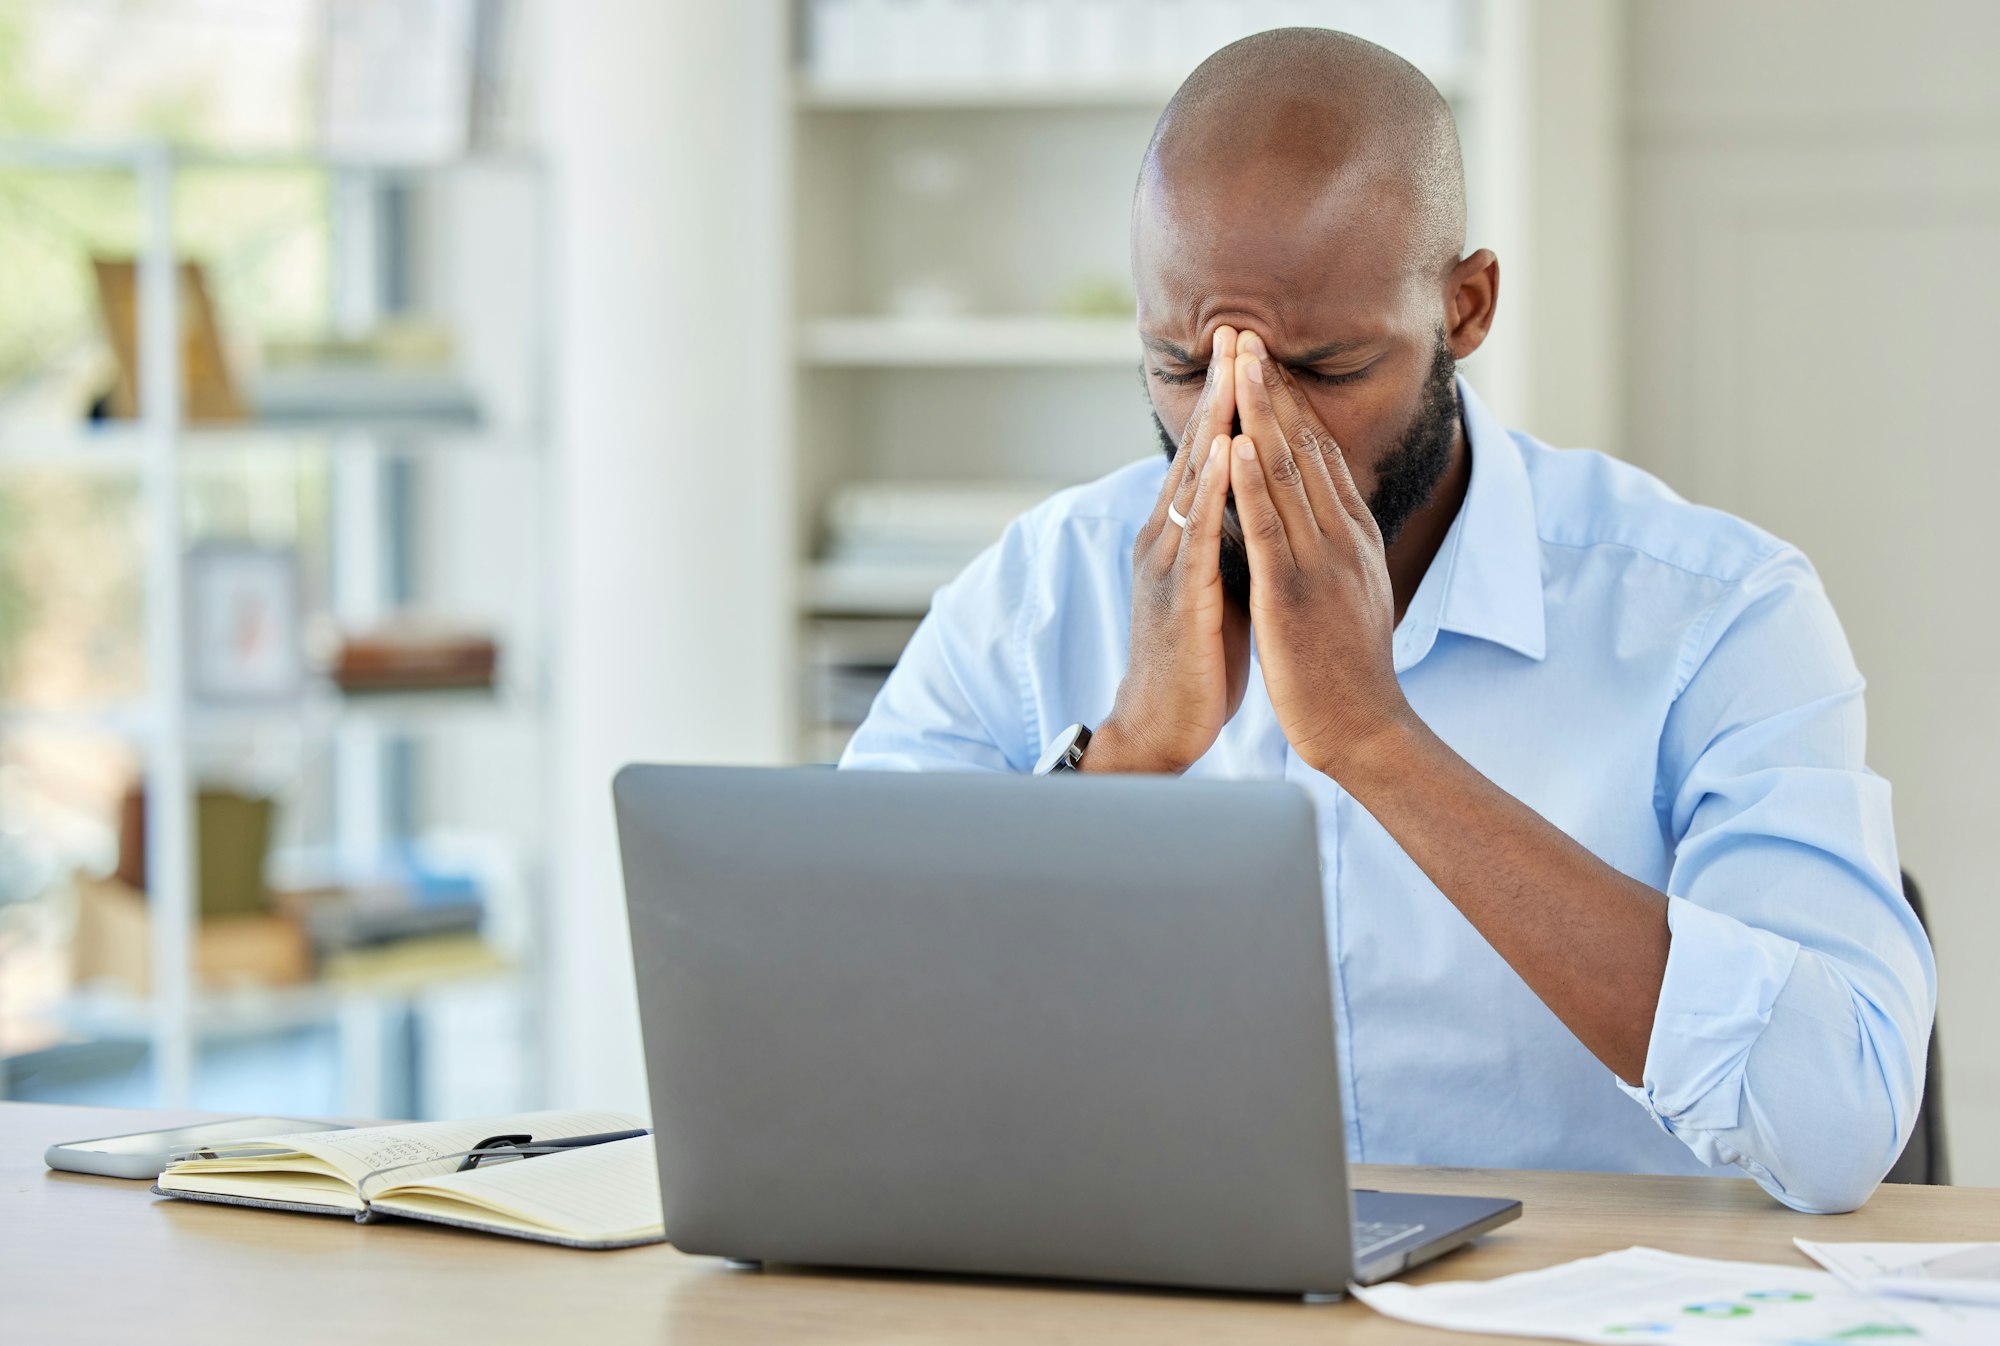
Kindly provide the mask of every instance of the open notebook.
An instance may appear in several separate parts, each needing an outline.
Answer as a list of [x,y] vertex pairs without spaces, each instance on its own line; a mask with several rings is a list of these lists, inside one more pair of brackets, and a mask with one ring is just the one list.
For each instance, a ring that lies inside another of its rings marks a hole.
[[664,1240],[653,1138],[644,1136],[458,1171],[459,1155],[492,1135],[528,1133],[538,1141],[632,1129],[644,1124],[631,1116],[609,1112],[548,1111],[455,1122],[427,1122],[232,1141],[214,1151],[217,1157],[185,1159],[164,1168],[153,1191],[166,1196],[316,1213],[352,1214],[363,1223],[389,1214],[581,1248],[615,1248]]

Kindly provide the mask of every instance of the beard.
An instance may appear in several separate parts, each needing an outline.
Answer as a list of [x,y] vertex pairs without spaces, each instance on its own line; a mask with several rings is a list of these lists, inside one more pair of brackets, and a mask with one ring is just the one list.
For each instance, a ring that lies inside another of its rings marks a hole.
[[[1377,465],[1377,483],[1366,502],[1387,547],[1393,543],[1411,517],[1428,504],[1449,469],[1460,412],[1455,385],[1455,361],[1439,327],[1432,360],[1413,418],[1393,449]],[[1220,579],[1229,601],[1248,611],[1251,572],[1232,491],[1226,501],[1219,560]],[[1154,412],[1153,419],[1159,442],[1170,463],[1179,447]],[[1231,432],[1241,433],[1240,418]]]

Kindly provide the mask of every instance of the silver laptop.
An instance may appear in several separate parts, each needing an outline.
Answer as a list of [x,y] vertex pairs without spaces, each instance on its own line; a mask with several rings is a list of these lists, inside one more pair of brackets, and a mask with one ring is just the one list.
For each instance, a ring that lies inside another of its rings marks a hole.
[[739,1261],[1069,1278],[1330,1297],[1432,1258],[1520,1214],[1517,1201],[1350,1191],[1312,803],[1298,787],[1276,782],[629,766],[614,783],[668,1238],[683,1251]]

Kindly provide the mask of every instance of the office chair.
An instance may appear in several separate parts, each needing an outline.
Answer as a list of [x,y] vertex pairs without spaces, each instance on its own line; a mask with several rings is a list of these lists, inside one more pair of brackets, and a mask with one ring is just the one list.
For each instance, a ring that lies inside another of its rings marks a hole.
[[[1928,1048],[1926,1078],[1913,1132],[1902,1153],[1884,1178],[1884,1182],[1937,1185],[1948,1185],[1950,1181],[1947,1151],[1941,1108],[1941,1068],[1938,1035],[1934,1025]],[[1905,870],[1901,876],[1903,892],[1920,924],[1927,926],[1920,890],[1912,877]]]

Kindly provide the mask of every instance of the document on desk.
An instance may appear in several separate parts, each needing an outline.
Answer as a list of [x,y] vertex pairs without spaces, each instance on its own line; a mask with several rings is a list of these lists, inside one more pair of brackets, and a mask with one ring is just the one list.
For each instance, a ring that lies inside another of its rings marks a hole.
[[1355,1296],[1385,1315],[1427,1326],[1471,1332],[1556,1338],[1587,1343],[1680,1343],[1754,1346],[1861,1346],[1878,1341],[1903,1346],[1989,1346],[2000,1339],[2000,1309],[1861,1295],[1827,1272],[1792,1266],[1708,1260],[1637,1247],[1490,1281],[1352,1287]]
[[1799,1249],[1851,1287],[1862,1292],[1975,1304],[2000,1305],[2000,1243],[1898,1243],[1822,1242],[1793,1239]]

